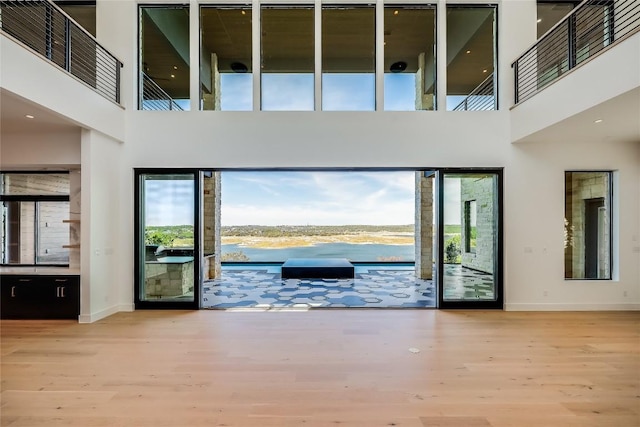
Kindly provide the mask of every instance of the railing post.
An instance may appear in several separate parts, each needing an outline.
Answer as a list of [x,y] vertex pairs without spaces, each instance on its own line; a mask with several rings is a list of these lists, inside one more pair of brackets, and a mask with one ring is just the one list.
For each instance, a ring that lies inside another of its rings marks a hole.
[[65,70],[71,73],[71,54],[72,56],[71,47],[71,27],[69,19],[65,18]]
[[53,60],[53,15],[51,3],[45,2],[45,55],[49,60]]
[[519,60],[516,60],[514,64],[513,63],[514,73],[514,93],[515,103],[516,105],[519,101]]
[[575,14],[570,16],[567,22],[568,28],[568,68],[569,70],[573,69],[576,65],[577,61],[576,30],[576,19]]
[[116,101],[119,105],[120,103],[120,96],[121,89],[120,91],[121,81],[121,69],[122,65],[120,61],[116,59],[116,65],[115,63],[116,68],[115,73],[116,80],[115,95]]

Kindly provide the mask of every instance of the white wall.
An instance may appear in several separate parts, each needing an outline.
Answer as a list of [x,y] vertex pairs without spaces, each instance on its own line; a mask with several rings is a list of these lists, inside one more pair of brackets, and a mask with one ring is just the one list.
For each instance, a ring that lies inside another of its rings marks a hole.
[[80,165],[80,128],[70,128],[65,130],[50,131],[42,133],[2,133],[0,137],[0,168],[5,169],[37,169],[45,167],[64,168]]
[[12,93],[36,103],[84,127],[98,130],[120,140],[124,139],[124,117],[122,108],[98,94],[79,80],[67,73],[14,40],[3,34],[0,38],[0,51],[2,55],[0,66],[1,86]]
[[[592,107],[606,102],[640,87],[640,33],[636,33],[608,50],[603,52],[582,66],[570,71],[567,75],[516,107],[512,110],[512,141],[519,141],[539,131],[578,114]],[[567,102],[558,102],[558,100],[567,100]]]
[[[640,142],[611,143],[559,140],[545,143],[526,143],[514,145],[505,172],[505,213],[506,221],[505,258],[506,308],[514,310],[640,309],[640,244],[638,240],[640,236]],[[590,170],[615,170],[614,187],[613,220],[620,228],[614,231],[614,281],[586,280],[564,280],[564,171],[569,170]]]
[[119,184],[120,170],[118,166],[121,162],[122,144],[96,131],[82,130],[82,160],[81,243],[81,309],[80,322],[91,322],[119,311],[130,310],[132,306],[120,304],[121,299],[119,286],[122,268],[118,261],[123,239],[120,230],[119,211],[122,202]]

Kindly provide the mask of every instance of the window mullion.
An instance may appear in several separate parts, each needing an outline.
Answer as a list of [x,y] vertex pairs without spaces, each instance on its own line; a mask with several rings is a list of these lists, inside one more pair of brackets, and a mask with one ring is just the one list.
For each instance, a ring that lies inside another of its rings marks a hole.
[[375,54],[374,58],[375,64],[375,97],[376,111],[380,111],[384,110],[384,0],[377,0],[375,5],[376,9],[375,16]]
[[259,0],[252,0],[252,52],[253,74],[253,111],[261,111],[261,106],[261,55],[261,5]]
[[322,0],[315,0],[314,7],[314,38],[315,42],[314,55],[314,101],[315,111],[322,111]]

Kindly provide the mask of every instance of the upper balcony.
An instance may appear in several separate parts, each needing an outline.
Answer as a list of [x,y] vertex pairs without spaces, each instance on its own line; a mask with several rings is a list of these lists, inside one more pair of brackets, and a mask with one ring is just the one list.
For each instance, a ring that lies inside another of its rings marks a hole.
[[[636,0],[585,0],[548,31],[513,63],[515,78],[515,105],[512,109],[512,138],[513,142],[528,141],[540,141],[570,135],[574,138],[592,138],[617,140],[640,139],[637,119],[640,115],[640,3]],[[607,122],[594,131],[593,123],[598,124]]]
[[[49,0],[9,1],[1,0],[0,5],[0,48],[2,52],[2,61],[0,66],[3,108],[3,117],[14,117],[7,110],[16,105],[18,110],[26,102],[30,104],[32,111],[41,111],[41,116],[58,117],[59,125],[96,129],[119,140],[124,139],[124,109],[120,102],[120,77],[122,62],[99,44],[93,36],[59,7]],[[17,123],[6,124],[2,132],[18,132]],[[24,126],[23,132],[35,132],[33,124]]]
[[0,31],[14,39],[81,81],[106,98],[116,103],[120,104],[120,70],[123,63],[98,43],[96,39],[55,4],[48,0],[30,1],[2,0],[0,4]]

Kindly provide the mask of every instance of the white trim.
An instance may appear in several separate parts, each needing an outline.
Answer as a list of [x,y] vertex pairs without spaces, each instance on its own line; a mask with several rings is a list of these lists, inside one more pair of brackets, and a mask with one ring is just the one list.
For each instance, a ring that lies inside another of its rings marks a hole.
[[447,22],[447,4],[443,1],[439,1],[436,7],[436,19],[435,54],[436,60],[435,81],[436,101],[434,107],[434,111],[447,111]]
[[262,47],[261,42],[261,4],[259,0],[252,0],[252,47],[252,65],[253,87],[253,111],[261,111],[261,99],[262,95],[261,90],[261,51]]
[[377,0],[375,7],[375,43],[374,47],[375,51],[374,62],[375,72],[375,92],[374,96],[375,108],[376,111],[384,111],[384,62],[385,58],[384,49],[384,13],[385,9],[383,0]]
[[190,100],[190,111],[197,111],[201,109],[201,77],[200,73],[201,67],[201,45],[200,28],[201,24],[200,19],[200,7],[196,0],[191,0],[189,4],[189,54],[190,62],[189,67],[190,82],[189,86]]
[[640,303],[580,303],[576,304],[568,303],[507,303],[503,306],[505,311],[640,311]]
[[81,314],[78,318],[78,323],[92,323],[112,315],[119,312],[130,312],[134,311],[134,304],[119,304],[94,313],[88,314]]

